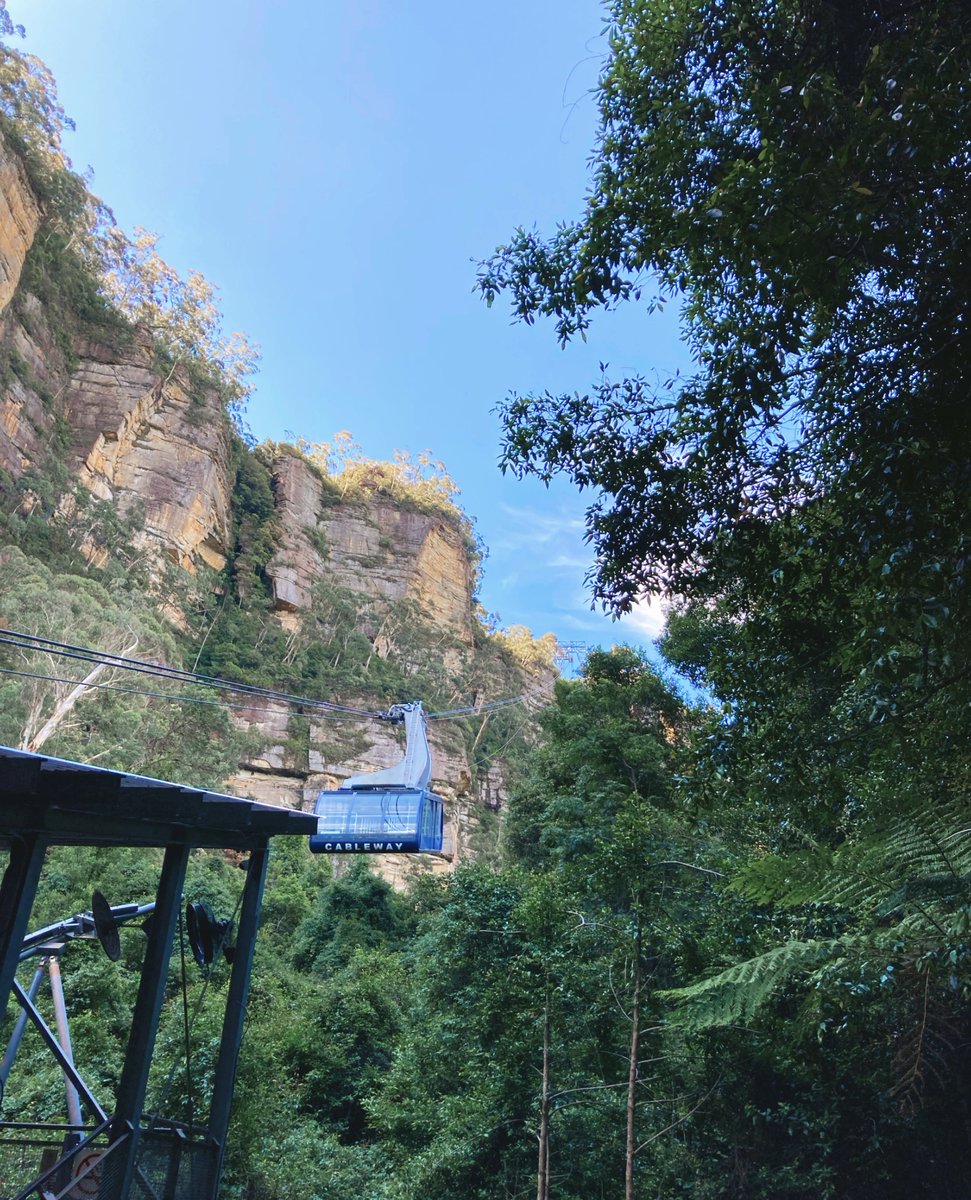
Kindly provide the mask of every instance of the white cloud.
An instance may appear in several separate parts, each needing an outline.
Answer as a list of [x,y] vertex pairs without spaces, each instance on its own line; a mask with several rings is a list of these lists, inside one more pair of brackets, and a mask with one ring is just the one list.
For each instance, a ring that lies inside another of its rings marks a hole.
[[515,524],[504,529],[499,538],[494,540],[493,549],[517,550],[555,543],[562,540],[573,546],[584,536],[585,524],[581,517],[567,514],[543,512],[539,510],[500,504],[500,511]]
[[668,607],[662,597],[655,595],[648,595],[639,600],[630,612],[621,618],[621,624],[632,628],[640,635],[653,640],[660,636],[663,632]]
[[544,565],[550,569],[587,572],[591,565],[591,559],[589,555],[583,556],[576,554],[561,553],[546,561]]

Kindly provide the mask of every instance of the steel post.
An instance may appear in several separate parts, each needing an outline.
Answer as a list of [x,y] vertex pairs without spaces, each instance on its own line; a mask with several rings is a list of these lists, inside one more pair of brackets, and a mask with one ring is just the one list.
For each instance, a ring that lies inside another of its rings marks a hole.
[[48,842],[34,834],[13,837],[10,843],[9,860],[0,885],[0,1026],[6,1018],[8,1002],[31,912]]
[[[52,955],[48,960],[48,970],[59,1040],[66,1058],[74,1066],[74,1061],[65,998],[58,959]],[[79,1128],[83,1125],[78,1091],[69,1077],[65,1076],[66,1107],[69,1123]]]
[[205,1194],[207,1200],[215,1200],[221,1172],[248,995],[268,859],[268,848],[264,846],[251,852],[240,912],[237,938],[215,1075],[209,1121],[209,1134],[215,1145],[211,1182]]
[[189,855],[189,846],[171,844],[166,848],[147,945],[124,1064],[117,1094],[115,1114],[111,1132],[111,1145],[124,1140],[102,1180],[100,1200],[121,1200],[128,1197],[134,1176],[141,1120],[151,1060],[165,993],[169,960],[181,905],[182,892]]

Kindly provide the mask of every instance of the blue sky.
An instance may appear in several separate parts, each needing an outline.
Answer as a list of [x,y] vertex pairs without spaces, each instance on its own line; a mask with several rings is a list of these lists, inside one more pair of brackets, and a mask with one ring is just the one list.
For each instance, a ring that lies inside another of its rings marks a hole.
[[593,0],[493,0],[489,5],[463,6],[441,0],[292,0],[288,3],[97,0],[8,0],[12,18],[27,27],[26,47],[49,63],[77,129],[66,146],[76,169],[94,168],[94,186],[126,229],[140,224],[161,234],[160,251],[178,270],[198,269],[220,288],[227,329],[241,329],[262,347],[262,365],[247,418],[257,438],[326,440],[346,428],[370,457],[428,449],[446,463],[489,551],[481,599],[501,620],[588,644],[645,643],[658,625],[657,605],[617,624],[592,609],[584,578],[592,559],[581,537],[585,500],[564,483],[550,489],[500,476],[499,421],[493,409],[511,391],[583,389],[599,375],[598,362],[609,362],[611,374],[669,372],[687,362],[673,316],[632,308],[598,318],[586,343],[559,349],[551,326],[514,326],[500,304],[489,311],[473,291],[476,266],[521,223],[545,231],[580,211],[597,117],[592,90],[604,51],[602,8]]

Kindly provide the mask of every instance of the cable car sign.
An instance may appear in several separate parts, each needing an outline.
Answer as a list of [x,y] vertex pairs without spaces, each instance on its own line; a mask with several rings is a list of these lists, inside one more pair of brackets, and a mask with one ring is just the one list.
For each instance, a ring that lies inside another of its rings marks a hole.
[[314,839],[313,850],[318,851],[340,853],[352,852],[362,853],[419,852],[419,843],[415,841],[389,841],[385,842],[377,841],[324,841],[321,845],[319,836]]

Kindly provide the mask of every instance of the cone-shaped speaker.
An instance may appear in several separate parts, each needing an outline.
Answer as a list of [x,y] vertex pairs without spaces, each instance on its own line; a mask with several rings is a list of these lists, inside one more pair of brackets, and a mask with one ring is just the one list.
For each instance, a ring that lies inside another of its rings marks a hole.
[[209,905],[203,902],[197,902],[186,905],[186,923],[188,940],[195,960],[199,966],[211,965],[214,957],[218,924]]
[[221,951],[226,961],[232,964],[235,948],[232,942],[234,927],[233,921],[229,919],[216,921],[215,944],[215,952]]
[[118,923],[112,912],[109,904],[103,894],[96,890],[92,893],[92,901],[91,910],[97,938],[107,957],[112,961],[118,961],[121,955],[121,949]]

